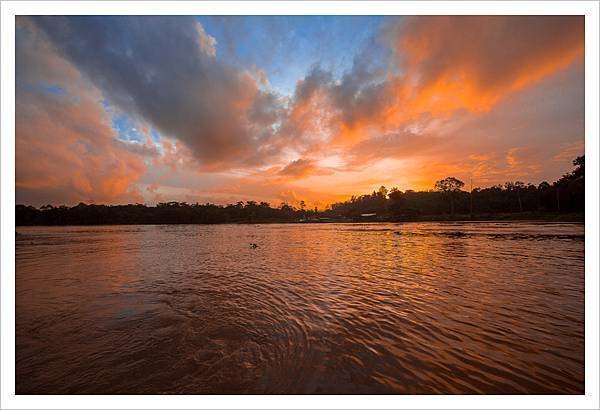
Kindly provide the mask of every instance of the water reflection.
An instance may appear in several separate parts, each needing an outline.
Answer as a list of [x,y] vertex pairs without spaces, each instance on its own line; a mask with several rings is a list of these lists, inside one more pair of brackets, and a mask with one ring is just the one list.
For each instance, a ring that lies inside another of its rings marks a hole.
[[583,225],[510,223],[446,224],[413,224],[152,226],[22,228],[17,239],[16,392],[22,393],[449,393],[584,393],[584,248]]

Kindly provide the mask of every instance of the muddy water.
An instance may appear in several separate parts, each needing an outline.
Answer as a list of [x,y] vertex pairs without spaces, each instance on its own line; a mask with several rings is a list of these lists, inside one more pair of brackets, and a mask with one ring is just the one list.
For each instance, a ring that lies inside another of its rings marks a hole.
[[226,393],[381,393],[404,394],[469,393],[584,393],[584,225],[530,223],[414,223],[406,224],[336,224],[127,226],[18,228],[16,251],[16,393]]

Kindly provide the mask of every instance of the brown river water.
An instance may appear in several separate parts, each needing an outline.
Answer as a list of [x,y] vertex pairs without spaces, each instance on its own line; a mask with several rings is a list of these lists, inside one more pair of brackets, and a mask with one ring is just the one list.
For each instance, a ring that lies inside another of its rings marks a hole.
[[191,394],[456,394],[584,394],[584,226],[579,224],[516,223],[303,224],[58,227],[17,227],[16,248],[16,394],[132,394],[178,393]]

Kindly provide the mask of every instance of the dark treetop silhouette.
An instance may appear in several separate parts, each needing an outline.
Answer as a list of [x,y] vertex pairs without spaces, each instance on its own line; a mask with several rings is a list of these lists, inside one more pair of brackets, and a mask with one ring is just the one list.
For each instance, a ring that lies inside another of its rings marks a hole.
[[44,205],[39,209],[32,206],[16,205],[16,225],[86,225],[109,224],[169,224],[188,223],[199,224],[222,223],[305,222],[380,220],[394,221],[411,220],[471,218],[479,219],[520,218],[556,218],[556,214],[578,220],[583,218],[585,190],[584,155],[573,160],[574,170],[553,183],[543,182],[537,186],[517,181],[485,188],[476,188],[469,192],[462,191],[464,183],[452,176],[436,182],[435,190],[418,192],[410,190],[403,192],[393,187],[389,192],[384,186],[370,194],[352,197],[348,201],[333,204],[324,211],[306,210],[303,201],[299,209],[283,203],[275,209],[265,202],[246,201],[224,206],[212,204],[191,204],[175,202],[160,203],[155,206],[148,206],[140,204],[118,205],[87,205],[83,203],[73,207]]

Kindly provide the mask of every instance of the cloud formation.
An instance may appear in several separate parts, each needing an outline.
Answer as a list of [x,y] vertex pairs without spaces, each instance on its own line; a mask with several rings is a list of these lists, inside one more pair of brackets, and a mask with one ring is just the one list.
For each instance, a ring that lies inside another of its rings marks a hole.
[[301,158],[291,162],[279,171],[278,174],[285,177],[298,178],[303,178],[312,175],[331,175],[334,171],[330,169],[319,166],[314,160]]
[[[372,67],[368,58],[356,58],[352,69],[336,82],[329,73],[314,69],[297,87],[292,113],[299,111],[312,118],[319,118],[319,113],[325,111],[329,120],[327,131],[333,134],[334,141],[356,141],[372,135],[374,129],[376,140],[390,130],[395,133],[404,127],[426,124],[461,111],[480,112],[488,111],[510,94],[529,86],[583,58],[584,46],[584,22],[581,16],[429,16],[407,18],[390,24],[383,34],[395,54],[396,72],[383,72]],[[306,106],[311,97],[320,93],[325,103],[307,113]]]
[[75,101],[67,97],[46,95],[39,93],[20,92],[17,97],[16,140],[16,174],[17,202],[62,204],[82,201],[106,203],[143,201],[133,184],[145,171],[145,164],[141,157],[131,151],[115,139],[113,130],[109,127],[106,116],[94,101],[90,99]]
[[[584,21],[582,16],[419,16],[385,19],[360,51],[353,47],[351,55],[339,54],[298,73],[281,62],[297,60],[306,51],[302,42],[320,42],[320,37],[302,38],[303,28],[277,24],[278,30],[294,30],[280,40],[258,41],[262,37],[249,35],[257,44],[241,40],[252,25],[271,22],[270,17],[216,18],[205,26],[192,16],[43,16],[18,18],[17,51],[17,195],[23,202],[51,202],[161,200],[256,200],[323,202],[375,189],[383,183],[424,190],[449,173],[466,179],[474,176],[486,184],[527,176],[548,179],[561,175],[569,165],[568,155],[583,151],[583,88]],[[271,85],[270,76],[289,77],[296,75],[294,90],[285,93]],[[289,69],[285,75],[268,71],[271,63]],[[127,120],[113,130],[116,117],[125,116]],[[218,36],[230,32],[235,24],[237,37]],[[293,20],[294,24],[307,24],[308,18]],[[342,69],[330,63],[337,58]]]
[[107,114],[98,103],[101,96],[99,91],[82,80],[76,68],[56,55],[44,35],[35,29],[27,19],[17,19],[17,52],[16,56],[17,78],[16,109],[16,202],[40,204],[46,203],[61,204],[83,201],[94,202],[127,202],[142,199],[133,183],[146,171],[143,158],[115,139]]
[[268,146],[271,135],[268,128],[277,118],[279,108],[273,105],[274,96],[260,89],[255,79],[249,71],[239,70],[222,63],[216,57],[216,42],[192,16],[100,16],[34,17],[36,23],[49,37],[57,51],[79,68],[92,83],[98,87],[111,102],[122,110],[149,122],[166,135],[177,138],[189,147],[202,166],[212,169],[260,164],[273,153]]
[[417,109],[426,108],[433,112],[444,112],[463,108],[473,111],[487,111],[507,94],[526,87],[555,72],[566,67],[577,58],[582,58],[584,51],[584,16],[429,16],[410,18],[390,30],[390,39],[408,77],[415,85],[417,92],[415,104]]

